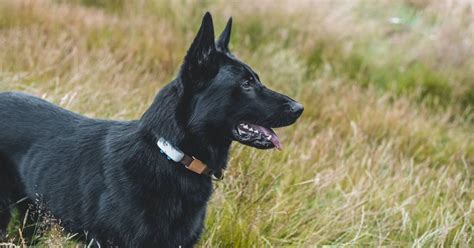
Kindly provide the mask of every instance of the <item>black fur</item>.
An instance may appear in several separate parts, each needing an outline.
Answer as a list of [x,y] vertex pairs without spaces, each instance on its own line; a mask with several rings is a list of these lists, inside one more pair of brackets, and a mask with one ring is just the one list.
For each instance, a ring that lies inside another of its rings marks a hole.
[[[20,93],[0,93],[0,235],[5,232],[10,216],[10,211],[15,202],[26,196],[28,202],[41,201],[69,232],[86,233],[87,243],[93,239],[103,246],[116,245],[123,247],[189,247],[195,244],[202,233],[207,204],[212,192],[212,180],[208,177],[191,172],[179,164],[167,160],[160,152],[156,144],[158,137],[163,137],[186,153],[200,159],[217,173],[226,168],[229,149],[233,140],[243,141],[236,138],[233,129],[241,120],[269,127],[278,127],[291,124],[299,117],[303,109],[301,105],[287,97],[266,88],[261,84],[256,73],[229,53],[228,45],[231,31],[231,19],[216,44],[211,16],[206,12],[200,29],[187,54],[178,76],[158,93],[153,103],[139,121],[115,121],[92,119],[71,112],[38,98]],[[272,148],[272,143],[260,144],[246,143],[261,148]]]

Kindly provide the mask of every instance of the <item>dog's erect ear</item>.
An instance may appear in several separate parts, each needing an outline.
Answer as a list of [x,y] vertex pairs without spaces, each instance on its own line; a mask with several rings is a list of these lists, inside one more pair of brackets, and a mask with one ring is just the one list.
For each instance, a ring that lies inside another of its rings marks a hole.
[[213,62],[216,52],[213,23],[211,14],[207,11],[202,20],[202,24],[187,53],[185,59],[183,66],[184,70],[192,73],[197,70],[201,70],[205,69],[207,73],[210,72],[210,67],[212,67]]
[[224,30],[219,37],[218,41],[216,43],[217,48],[222,51],[225,52],[229,52],[229,48],[228,47],[230,39],[232,26],[232,17],[230,17],[228,21]]

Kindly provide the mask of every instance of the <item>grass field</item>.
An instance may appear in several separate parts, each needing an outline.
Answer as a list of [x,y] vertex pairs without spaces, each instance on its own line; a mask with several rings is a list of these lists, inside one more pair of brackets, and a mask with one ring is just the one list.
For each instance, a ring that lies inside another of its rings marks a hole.
[[[474,3],[470,1],[429,0],[381,1],[199,1],[51,0],[0,0],[0,91],[18,90],[40,96],[61,106],[91,117],[126,119],[139,118],[150,104],[156,92],[173,78],[206,10],[213,14],[217,32],[221,31],[228,17],[233,15],[234,25],[231,47],[235,54],[254,68],[268,86],[291,96],[305,105],[305,113],[296,125],[277,130],[284,147],[283,151],[260,151],[234,143],[225,180],[216,184],[200,246],[209,247],[308,247],[325,245],[372,246],[474,246]],[[44,246],[74,246],[70,236],[55,226],[40,239]],[[21,245],[21,219],[11,225],[9,237],[14,244]]]

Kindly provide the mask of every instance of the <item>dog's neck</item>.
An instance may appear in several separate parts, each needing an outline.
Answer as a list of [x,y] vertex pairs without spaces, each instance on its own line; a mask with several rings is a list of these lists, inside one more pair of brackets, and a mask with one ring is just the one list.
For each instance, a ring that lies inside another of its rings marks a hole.
[[[158,137],[162,137],[172,144],[180,149],[189,156],[194,156],[202,161],[212,170],[218,173],[226,168],[231,141],[227,140],[210,139],[186,132],[186,126],[188,114],[188,98],[186,98],[182,84],[175,80],[163,88],[157,95],[153,103],[140,120],[142,130],[147,133],[154,139],[155,145]],[[160,149],[156,147],[157,153]]]

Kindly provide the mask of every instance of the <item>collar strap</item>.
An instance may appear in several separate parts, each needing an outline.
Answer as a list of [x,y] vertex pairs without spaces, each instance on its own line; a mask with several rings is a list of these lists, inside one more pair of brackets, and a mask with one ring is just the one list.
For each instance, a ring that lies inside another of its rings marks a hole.
[[172,160],[181,164],[185,166],[185,168],[196,173],[201,175],[205,175],[211,177],[211,179],[218,181],[223,179],[223,171],[220,174],[218,178],[213,171],[208,168],[208,166],[198,159],[187,155],[177,148],[173,146],[167,141],[162,137],[158,140],[157,144],[160,149],[160,152],[166,154],[168,158],[168,160]]

